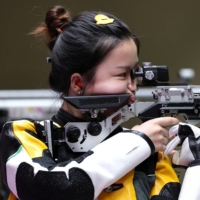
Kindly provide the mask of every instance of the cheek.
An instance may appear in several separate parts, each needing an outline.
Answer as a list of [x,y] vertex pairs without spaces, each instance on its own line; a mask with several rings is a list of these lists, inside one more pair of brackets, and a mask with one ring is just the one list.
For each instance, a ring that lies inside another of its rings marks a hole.
[[[127,86],[124,82],[123,84],[115,81],[105,81],[103,82],[99,82],[99,83],[97,82],[94,84],[92,88],[90,88],[90,94],[117,94],[126,93],[127,91]],[[89,93],[89,90],[88,91]]]

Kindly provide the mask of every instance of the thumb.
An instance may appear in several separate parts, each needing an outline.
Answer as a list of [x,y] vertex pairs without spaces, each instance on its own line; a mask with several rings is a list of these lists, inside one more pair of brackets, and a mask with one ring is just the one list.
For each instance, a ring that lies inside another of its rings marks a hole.
[[172,160],[173,164],[178,165],[180,165],[180,151],[175,151],[175,150],[171,152],[170,155],[172,155]]
[[178,151],[174,150],[170,152],[170,154],[173,158],[173,155]]

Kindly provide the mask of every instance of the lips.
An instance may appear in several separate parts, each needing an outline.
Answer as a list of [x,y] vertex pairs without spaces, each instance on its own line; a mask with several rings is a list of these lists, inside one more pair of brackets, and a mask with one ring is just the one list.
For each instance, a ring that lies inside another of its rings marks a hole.
[[128,101],[129,104],[131,104],[135,102],[136,101],[136,97],[133,95],[131,95]]

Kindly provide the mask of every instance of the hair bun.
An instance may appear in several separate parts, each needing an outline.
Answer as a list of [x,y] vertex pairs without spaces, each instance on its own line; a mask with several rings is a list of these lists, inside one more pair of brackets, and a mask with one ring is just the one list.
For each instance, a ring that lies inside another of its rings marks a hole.
[[50,49],[52,49],[55,42],[60,33],[65,29],[71,20],[70,14],[69,13],[64,7],[60,6],[53,6],[47,11],[44,22],[40,23],[42,24],[30,33],[31,34],[35,36],[42,36],[44,39],[47,45]]
[[46,14],[45,21],[47,27],[50,35],[52,36],[50,37],[57,37],[60,32],[61,31],[57,31],[58,29],[63,30],[71,20],[69,12],[63,7],[61,6],[54,6],[49,9]]

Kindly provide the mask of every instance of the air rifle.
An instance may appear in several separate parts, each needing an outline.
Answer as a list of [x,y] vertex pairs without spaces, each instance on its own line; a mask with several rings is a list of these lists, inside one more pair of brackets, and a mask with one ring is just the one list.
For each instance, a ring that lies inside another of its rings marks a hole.
[[[196,85],[189,85],[186,83],[170,83],[166,82],[162,83],[156,80],[150,80],[146,79],[147,75],[147,71],[151,74],[149,68],[153,68],[149,62],[148,64],[144,65],[146,67],[146,71],[144,70],[141,84],[137,85],[140,87],[153,87],[152,94],[154,101],[150,102],[136,102],[132,105],[133,107],[133,111],[138,118],[139,118],[144,122],[151,119],[160,117],[169,116],[178,117],[176,116],[181,115],[184,117],[185,121],[194,124],[200,122],[200,86]],[[162,80],[168,81],[168,71],[166,66],[162,66],[165,70],[162,71]],[[158,74],[157,79],[159,79],[159,69],[156,74]],[[159,68],[159,66],[155,66],[155,68]]]

